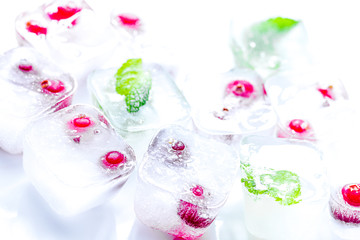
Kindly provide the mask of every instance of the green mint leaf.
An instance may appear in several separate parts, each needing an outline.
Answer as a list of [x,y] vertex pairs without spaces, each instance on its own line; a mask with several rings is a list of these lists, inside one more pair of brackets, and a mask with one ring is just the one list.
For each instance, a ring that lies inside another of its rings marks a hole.
[[290,30],[294,27],[299,23],[299,21],[288,18],[277,17],[275,18],[271,18],[258,24],[253,27],[262,34],[265,34],[270,32],[274,32],[281,33],[286,32]]
[[127,111],[131,113],[139,111],[140,107],[146,104],[148,100],[149,96],[149,92],[151,88],[152,82],[151,77],[149,73],[143,70],[142,59],[130,59],[120,67],[115,75],[116,83],[116,89],[117,93],[125,96],[125,102],[127,106]]
[[265,194],[273,198],[282,205],[291,205],[299,203],[301,201],[299,198],[301,195],[301,188],[300,181],[298,175],[292,172],[284,170],[276,171],[272,169],[263,169],[262,173],[257,175],[253,173],[253,169],[248,165],[250,164],[246,164],[241,166],[242,169],[246,177],[242,178],[241,181],[251,194],[258,195]]

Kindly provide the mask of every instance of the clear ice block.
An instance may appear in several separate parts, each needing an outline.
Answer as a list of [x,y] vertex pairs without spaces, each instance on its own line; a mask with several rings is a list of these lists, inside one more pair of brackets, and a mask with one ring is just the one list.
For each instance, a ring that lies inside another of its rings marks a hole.
[[333,129],[333,115],[337,114],[337,105],[342,104],[348,100],[348,95],[339,77],[329,70],[320,68],[318,69],[310,69],[300,72],[285,72],[272,76],[266,81],[265,86],[269,99],[279,119],[277,136],[282,137],[286,137],[302,139],[313,141],[326,138]]
[[213,135],[234,135],[259,134],[271,134],[275,127],[277,121],[276,116],[266,97],[261,77],[253,71],[249,69],[235,69],[228,72],[219,74],[205,73],[190,75],[187,81],[183,91],[192,108],[193,120],[196,127],[203,132]]
[[66,0],[62,1],[53,1],[42,5],[35,10],[22,13],[17,17],[15,26],[18,41],[20,45],[24,45],[33,46],[45,55],[55,61],[65,69],[74,75],[76,79],[81,80],[91,71],[95,69],[110,57],[117,44],[117,39],[114,30],[111,26],[109,18],[104,18],[97,14],[84,0]]
[[316,226],[319,225],[325,212],[328,199],[328,186],[327,177],[325,173],[325,167],[320,153],[313,145],[308,142],[270,137],[251,136],[244,138],[239,146],[241,165],[241,181],[243,185],[244,203],[244,214],[245,224],[249,233],[254,236],[261,239],[306,239],[310,236],[316,234]]
[[182,239],[194,239],[200,237],[215,219],[220,209],[224,204],[235,180],[239,164],[237,153],[229,146],[223,143],[203,137],[176,125],[172,125],[160,130],[151,142],[138,171],[138,179],[134,205],[137,218],[146,225]]
[[331,216],[330,225],[332,230],[336,235],[342,239],[348,239],[354,240],[359,238],[360,230],[360,184],[354,183],[346,184],[337,185],[332,188],[331,196],[329,202],[329,208]]
[[[139,64],[139,69],[134,70],[130,64],[128,70],[124,70],[130,72],[130,79],[133,73],[146,75],[146,79],[150,78],[147,88],[146,97],[147,101],[143,102],[140,93],[140,100],[138,99],[141,103],[137,111],[130,111],[127,102],[130,97],[131,101],[131,94],[125,95],[118,93],[130,89],[137,91],[138,87],[132,87],[131,79],[128,81],[117,89],[117,81],[115,76],[119,70],[118,68],[112,68],[93,72],[88,78],[88,85],[90,93],[96,106],[101,109],[118,132],[136,148],[137,144],[144,152],[149,142],[151,137],[157,129],[167,124],[177,123],[186,121],[190,118],[189,107],[187,102],[169,75],[160,65],[153,63],[142,63],[142,59],[130,59],[122,66],[126,66],[131,62],[136,62],[133,64]],[[140,83],[139,88],[143,92],[143,87]],[[141,139],[146,139],[140,143]]]
[[115,131],[104,116],[96,108],[86,105],[74,105],[51,114],[34,122],[26,133],[23,160],[24,168],[31,181],[40,194],[59,215],[74,215],[80,213],[104,203],[116,194],[126,181],[128,177],[135,168],[136,162],[134,151]]
[[307,49],[307,36],[305,26],[301,20],[277,16],[270,17],[265,19],[264,15],[260,18],[254,14],[250,16],[246,15],[236,17],[232,20],[231,27],[230,45],[234,56],[235,62],[239,67],[244,67],[256,70],[261,76],[265,78],[281,70],[288,69],[300,69],[310,64],[310,56]]
[[72,77],[32,48],[24,47],[20,47],[9,50],[0,56],[0,111],[2,116],[0,119],[0,148],[10,153],[16,154],[22,152],[22,144],[24,132],[30,122],[48,113],[54,112],[71,104],[73,95],[76,88],[76,83]]

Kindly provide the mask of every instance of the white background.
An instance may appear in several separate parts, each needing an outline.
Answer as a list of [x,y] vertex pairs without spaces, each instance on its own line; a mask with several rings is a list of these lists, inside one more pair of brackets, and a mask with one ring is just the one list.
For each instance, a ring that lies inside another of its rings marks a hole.
[[[339,72],[348,91],[351,101],[360,102],[359,90],[360,22],[357,1],[322,1],[242,1],[229,0],[223,1],[186,0],[180,1],[134,1],[92,0],[88,2],[93,8],[106,16],[114,6],[126,8],[144,18],[153,31],[159,42],[168,45],[176,54],[179,66],[183,71],[214,70],[225,71],[233,67],[232,57],[228,46],[229,24],[232,16],[241,15],[245,18],[254,14],[261,15],[286,14],[303,20],[307,29],[312,51],[315,61]],[[171,239],[170,237],[147,228],[136,220],[132,211],[132,198],[134,178],[129,178],[129,183],[117,197],[105,205],[73,218],[65,218],[58,216],[52,212],[30,184],[23,172],[21,155],[13,156],[0,150],[0,239],[152,239]],[[235,192],[216,221],[202,239],[247,239],[241,220],[239,193]],[[36,0],[29,1],[21,0],[10,0],[2,3],[0,10],[0,53],[17,46],[14,25],[16,16],[25,10],[34,9],[44,1]],[[314,239],[332,239],[325,225],[318,226],[321,236],[314,236]],[[87,103],[88,99],[84,89],[80,90],[75,97],[75,103]]]

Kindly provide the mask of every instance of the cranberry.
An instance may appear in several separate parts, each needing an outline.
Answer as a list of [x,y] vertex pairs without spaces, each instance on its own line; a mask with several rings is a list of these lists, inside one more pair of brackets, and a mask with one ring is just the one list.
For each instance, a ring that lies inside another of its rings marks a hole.
[[172,149],[176,151],[183,151],[185,148],[185,144],[181,141],[177,141],[172,144]]
[[204,191],[202,187],[198,185],[197,185],[191,189],[193,194],[198,197],[201,197],[202,196]]
[[26,29],[30,32],[35,34],[38,35],[42,34],[45,35],[47,34],[47,28],[40,26],[36,24],[34,24],[30,21],[29,20],[26,24]]
[[65,19],[67,19],[71,17],[82,10],[81,8],[75,8],[67,6],[64,7],[60,6],[57,8],[57,12],[49,13],[48,14],[48,15],[50,19],[59,21]]
[[29,72],[33,70],[33,66],[30,64],[19,64],[18,66],[19,70],[23,71],[24,72]]
[[234,81],[233,81],[228,84],[226,89],[227,93],[231,93],[236,96],[239,97],[250,98],[254,91],[254,89],[253,85],[249,82],[245,80],[236,80]]
[[335,100],[335,97],[333,91],[333,87],[331,84],[329,87],[325,89],[321,88],[318,88],[318,91],[322,94],[324,98],[328,98],[334,100]]
[[297,133],[302,133],[308,130],[310,127],[308,123],[308,122],[305,121],[300,119],[294,119],[290,121],[289,125],[290,129],[296,132]]
[[64,90],[65,88],[65,87],[62,81],[58,80],[45,80],[41,82],[41,86],[43,90],[48,93],[58,93]]
[[136,29],[137,28],[140,26],[140,19],[137,17],[133,15],[127,14],[121,14],[117,16],[121,24],[127,27]]
[[346,184],[342,189],[342,194],[345,201],[346,202],[350,205],[353,206],[360,206],[360,184]]

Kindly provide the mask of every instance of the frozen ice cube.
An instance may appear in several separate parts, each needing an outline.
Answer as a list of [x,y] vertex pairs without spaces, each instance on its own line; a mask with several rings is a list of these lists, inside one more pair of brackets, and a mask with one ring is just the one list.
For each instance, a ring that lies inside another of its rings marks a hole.
[[29,45],[34,47],[48,57],[54,60],[65,69],[74,75],[76,79],[81,80],[91,71],[95,69],[110,57],[117,44],[116,36],[108,18],[104,19],[98,14],[83,0],[67,0],[63,1],[53,1],[42,5],[35,10],[22,13],[16,19],[16,28],[17,38],[20,45]]
[[263,15],[260,19],[255,13],[254,16],[240,16],[233,19],[231,25],[231,47],[236,64],[240,67],[246,67],[256,70],[262,77],[266,78],[280,70],[289,69],[300,69],[310,64],[310,56],[307,49],[307,36],[304,23],[300,20],[278,16],[270,17],[265,19]]
[[35,187],[42,196],[57,213],[64,215],[74,215],[104,203],[117,193],[135,168],[135,155],[133,150],[115,131],[104,116],[94,107],[86,105],[74,105],[51,114],[34,122],[27,132],[24,143],[24,154],[23,159],[25,171]]
[[76,85],[72,77],[32,48],[24,47],[20,47],[9,50],[0,56],[0,111],[2,116],[0,119],[0,147],[6,151],[14,154],[22,152],[22,144],[24,131],[30,122],[48,113],[56,111],[71,104]]
[[138,181],[134,204],[136,216],[146,225],[172,235],[186,239],[194,239],[202,235],[214,220],[222,206],[225,202],[235,180],[239,165],[237,153],[229,146],[223,143],[203,137],[176,125],[171,125],[160,130],[151,142],[138,171]]
[[251,70],[247,69],[235,69],[228,72],[219,74],[209,73],[191,74],[187,80],[187,86],[183,88],[184,94],[191,106],[193,116],[193,120],[197,128],[206,133],[216,135],[232,135],[237,134],[244,135],[252,133],[263,134],[269,134],[273,131],[277,121],[276,116],[266,98],[262,80],[258,74]]
[[348,96],[344,86],[338,76],[333,72],[319,68],[320,69],[310,69],[300,72],[282,72],[267,79],[265,86],[269,99],[279,119],[278,136],[305,139],[313,141],[326,138],[333,128],[333,124],[328,124],[333,114],[336,114],[336,105],[342,104],[348,100]]
[[329,206],[331,217],[330,225],[333,232],[342,239],[350,239],[354,240],[358,238],[360,231],[360,185],[355,183],[348,184],[338,184],[332,188],[331,196],[329,202]]
[[[183,122],[190,118],[189,107],[187,102],[171,78],[167,73],[160,65],[152,63],[142,63],[141,59],[130,59],[122,66],[128,66],[129,75],[125,75],[126,81],[117,89],[118,82],[115,76],[119,69],[113,68],[95,71],[88,77],[88,86],[94,102],[105,114],[118,132],[125,138],[130,141],[132,146],[137,149],[137,146],[144,151],[156,129],[168,124]],[[134,71],[130,62],[134,62],[139,68]],[[146,82],[142,82],[141,76],[145,76]],[[133,95],[134,91],[139,93]],[[140,141],[145,138],[145,142]],[[139,77],[135,76],[142,75]]]
[[[328,199],[328,183],[325,169],[325,165],[321,154],[317,148],[308,142],[270,137],[251,136],[243,139],[239,146],[241,165],[241,182],[243,183],[244,203],[244,214],[245,224],[249,232],[256,237],[266,239],[304,239],[308,236],[310,236],[316,231],[316,227],[320,222],[325,211]],[[307,229],[307,233],[302,233],[300,229]]]

